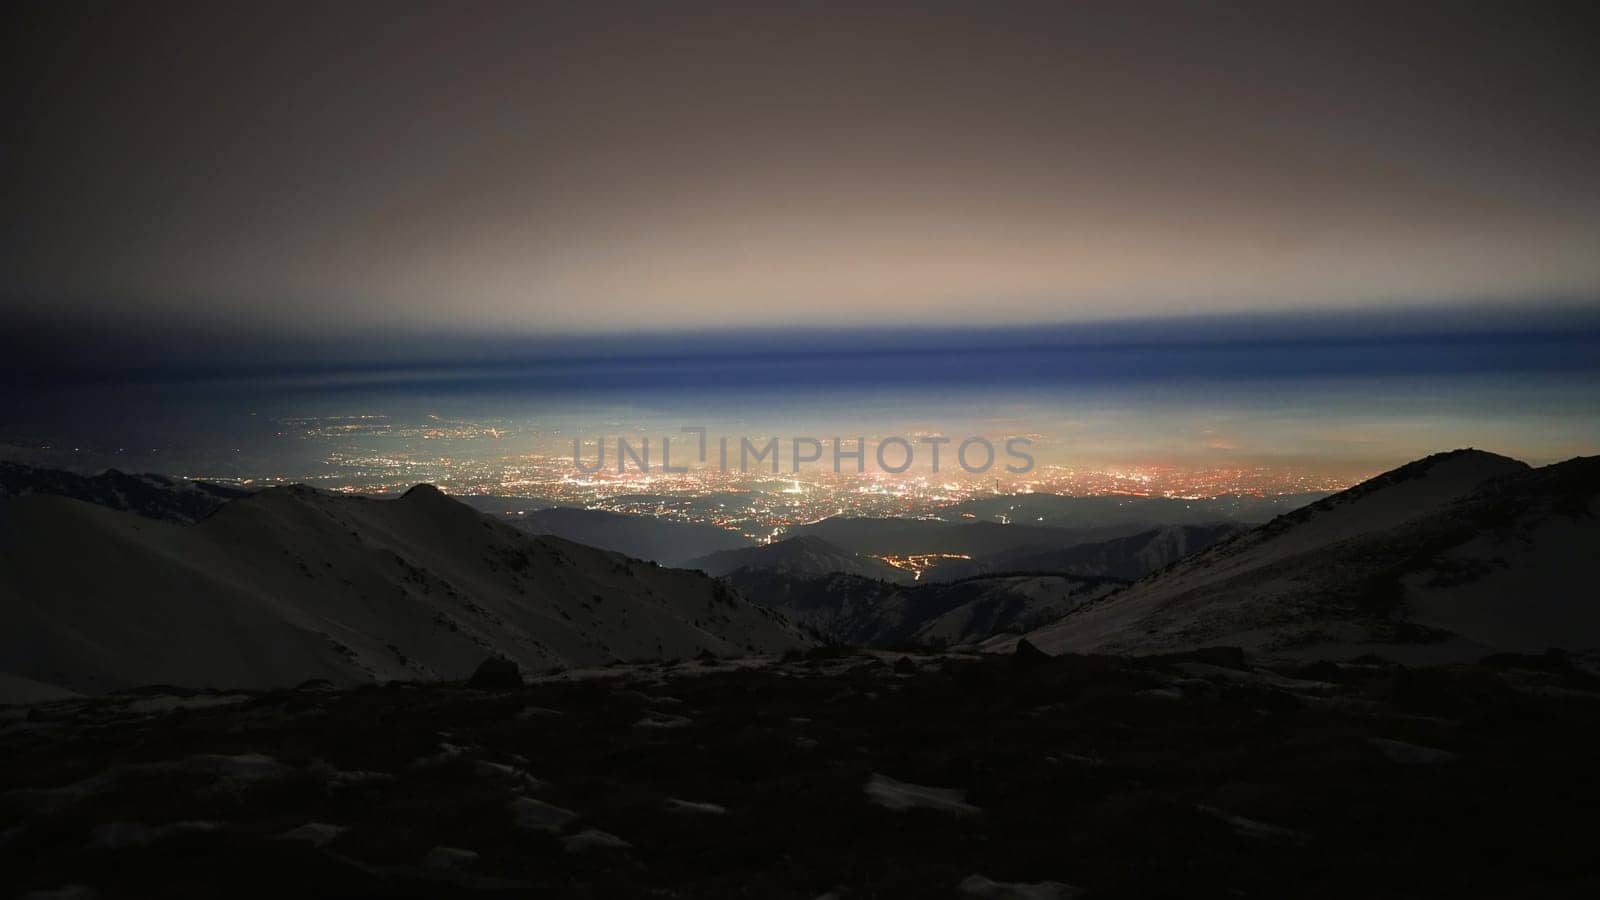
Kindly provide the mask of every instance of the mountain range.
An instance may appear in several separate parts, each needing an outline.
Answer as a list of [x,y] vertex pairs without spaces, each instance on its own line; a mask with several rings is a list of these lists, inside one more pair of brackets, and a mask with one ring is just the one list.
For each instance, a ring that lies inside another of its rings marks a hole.
[[130,474],[110,469],[95,475],[85,475],[58,469],[43,468],[0,460],[0,500],[31,495],[44,495],[68,497],[112,509],[128,511],[147,518],[182,523],[193,523],[208,516],[224,503],[247,495],[249,491],[200,481],[174,479],[154,474]]
[[[1494,652],[1600,649],[1600,618],[1588,560],[1600,542],[1600,457],[1580,458],[1540,468],[1475,449],[1429,456],[1248,529],[1231,522],[1063,527],[961,521],[828,519],[771,545],[745,547],[739,535],[671,526],[654,536],[663,556],[731,542],[685,562],[702,571],[675,569],[549,535],[470,508],[425,485],[383,501],[289,485],[254,492],[115,471],[85,477],[6,463],[0,472],[0,697],[106,692],[159,682],[193,686],[273,687],[319,677],[338,683],[463,678],[487,657],[506,657],[529,671],[635,660],[780,653],[816,643],[962,645],[1009,651],[1022,635],[1044,652],[1169,653],[1225,644],[1270,657],[1347,658],[1370,653],[1417,661],[1475,659]],[[534,521],[621,541],[650,534],[640,518],[569,509]],[[970,560],[944,560],[910,585],[905,571],[872,557],[907,552],[966,553]]]

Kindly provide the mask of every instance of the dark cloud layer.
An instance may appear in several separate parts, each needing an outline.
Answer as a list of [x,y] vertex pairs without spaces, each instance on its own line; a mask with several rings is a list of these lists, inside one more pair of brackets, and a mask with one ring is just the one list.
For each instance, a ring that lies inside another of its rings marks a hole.
[[1600,283],[1600,122],[1592,112],[1597,56],[1573,9],[1543,5],[1077,4],[264,4],[45,3],[10,7],[5,44],[4,224],[0,224],[0,302],[11,315],[163,328],[203,324],[300,332],[417,330],[518,333],[803,325],[1010,323],[1419,303],[1590,301]]

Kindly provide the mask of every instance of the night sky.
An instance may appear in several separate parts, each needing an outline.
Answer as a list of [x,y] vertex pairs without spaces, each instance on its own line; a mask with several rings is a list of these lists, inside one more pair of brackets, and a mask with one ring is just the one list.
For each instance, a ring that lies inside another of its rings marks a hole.
[[13,322],[123,329],[219,328],[285,335],[608,333],[728,327],[1068,323],[1181,315],[1379,308],[1592,305],[1600,279],[1600,53],[1572,11],[1542,4],[1187,4],[585,4],[209,4],[49,2],[6,6],[0,307]]

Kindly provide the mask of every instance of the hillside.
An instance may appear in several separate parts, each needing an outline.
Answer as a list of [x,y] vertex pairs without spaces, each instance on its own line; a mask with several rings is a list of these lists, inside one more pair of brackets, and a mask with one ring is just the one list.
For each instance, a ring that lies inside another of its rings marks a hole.
[[614,660],[783,651],[803,644],[791,626],[698,573],[666,569],[553,537],[533,537],[472,510],[428,486],[419,486],[395,501],[325,495],[303,487],[275,488],[233,501],[194,526],[175,525],[62,497],[30,496],[0,502],[0,673],[89,694],[157,681],[192,686],[266,687],[321,677],[343,684],[380,680],[464,677],[487,656],[504,655],[533,670]]
[[1294,655],[1346,656],[1372,650],[1413,659],[1475,658],[1493,650],[1591,649],[1600,646],[1600,609],[1593,601],[1588,559],[1600,541],[1600,458],[1582,458],[1536,470],[1512,459],[1472,450],[1431,455],[1207,549],[1028,636],[1047,652],[1078,651],[1152,652],[1220,644]]
[[803,576],[770,569],[742,568],[724,579],[752,602],[775,610],[830,643],[860,645],[914,643],[935,646],[954,646],[975,642],[996,634],[1018,634],[1057,619],[1086,602],[1121,586],[1115,580],[1046,574],[980,577],[954,583],[908,586],[847,574]]
[[801,535],[770,544],[714,553],[684,563],[685,568],[696,569],[714,577],[721,577],[741,569],[762,569],[802,576],[812,576],[840,573],[899,583],[913,580],[910,573],[877,559],[853,553],[812,535]]

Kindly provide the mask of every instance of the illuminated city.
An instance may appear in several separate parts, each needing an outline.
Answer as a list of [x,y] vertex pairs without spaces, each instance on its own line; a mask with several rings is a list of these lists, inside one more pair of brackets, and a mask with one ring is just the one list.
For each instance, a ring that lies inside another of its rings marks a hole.
[[[1232,496],[1257,498],[1337,491],[1374,473],[1265,463],[1217,466],[1142,463],[1110,466],[1043,461],[1026,474],[1011,474],[998,464],[979,475],[947,462],[936,474],[924,463],[898,474],[879,471],[869,463],[858,473],[851,462],[835,473],[828,458],[789,472],[789,440],[782,441],[782,471],[723,471],[716,465],[686,465],[688,472],[662,472],[659,462],[646,472],[631,463],[620,473],[612,456],[598,472],[582,473],[574,466],[570,436],[549,434],[509,420],[473,421],[429,417],[424,423],[410,424],[372,415],[278,419],[278,437],[324,447],[321,465],[308,471],[274,471],[248,474],[191,471],[188,477],[254,487],[274,483],[306,482],[331,491],[379,495],[399,493],[418,483],[432,483],[455,495],[527,500],[495,507],[504,516],[557,504],[715,525],[757,540],[770,540],[797,526],[832,517],[936,517],[942,510],[977,498],[1018,494],[1149,497],[1195,499]],[[917,559],[884,560],[915,575],[934,561]],[[867,459],[872,459],[874,443],[869,437]]]

